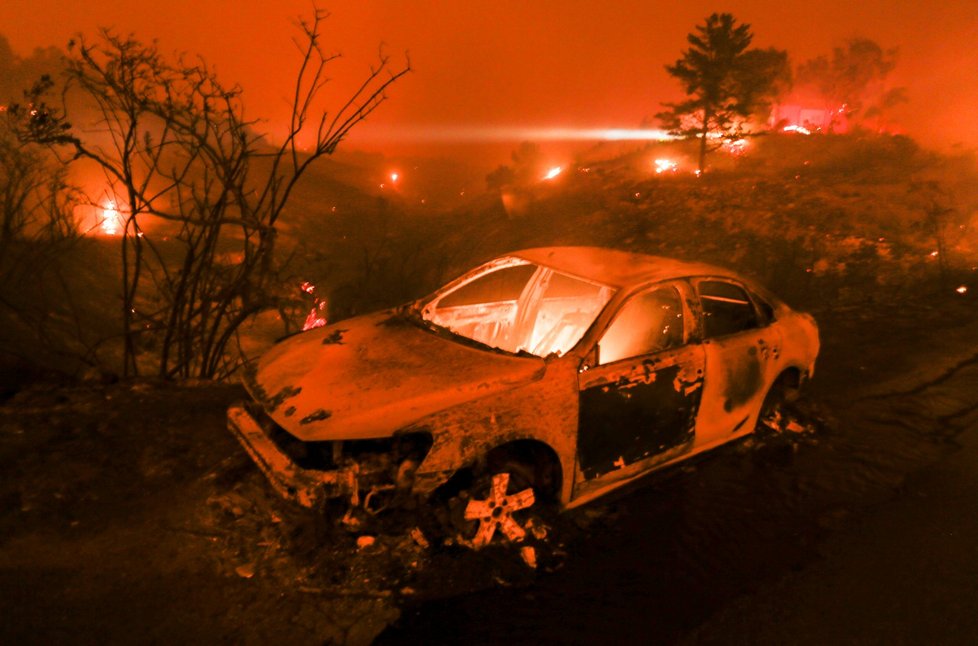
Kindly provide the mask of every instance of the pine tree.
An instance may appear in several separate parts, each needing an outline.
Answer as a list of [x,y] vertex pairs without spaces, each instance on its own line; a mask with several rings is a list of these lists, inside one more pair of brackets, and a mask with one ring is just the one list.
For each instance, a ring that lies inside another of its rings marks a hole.
[[710,139],[739,139],[747,134],[747,119],[769,107],[771,98],[790,84],[790,70],[786,51],[771,49],[748,49],[754,37],[748,24],[737,24],[732,14],[714,13],[686,37],[690,46],[674,64],[666,66],[666,70],[682,84],[688,99],[680,102],[663,104],[669,109],[656,115],[664,127],[677,137],[699,137],[699,171],[704,171],[707,153],[711,148]]

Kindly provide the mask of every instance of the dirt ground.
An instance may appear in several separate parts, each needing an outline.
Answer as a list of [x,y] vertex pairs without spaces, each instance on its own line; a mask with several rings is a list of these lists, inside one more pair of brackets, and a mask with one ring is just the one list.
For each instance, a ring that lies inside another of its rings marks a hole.
[[307,513],[277,499],[224,426],[224,410],[243,393],[234,386],[137,384],[38,385],[5,402],[0,414],[0,643],[98,642],[367,643],[605,643],[609,641],[672,643],[970,643],[977,633],[978,510],[978,330],[973,297],[949,297],[816,313],[824,339],[819,371],[801,411],[808,422],[803,433],[734,445],[556,521],[538,567],[531,570],[513,552],[489,549],[479,554],[433,543],[424,516],[340,519],[341,513]]

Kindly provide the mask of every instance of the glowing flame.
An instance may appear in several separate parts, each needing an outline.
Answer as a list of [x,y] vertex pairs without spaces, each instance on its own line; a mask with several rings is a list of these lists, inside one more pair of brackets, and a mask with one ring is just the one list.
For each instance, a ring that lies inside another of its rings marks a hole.
[[302,330],[305,331],[326,326],[328,321],[327,320],[325,311],[327,305],[325,301],[320,301],[317,305],[310,310],[304,322]]
[[960,294],[966,294],[968,290],[967,286],[962,285],[962,286],[957,287],[955,291]]
[[119,235],[121,227],[121,217],[114,201],[108,200],[103,207],[103,215],[101,223],[102,233],[109,236],[114,236]]
[[736,140],[724,142],[723,147],[725,151],[733,155],[740,155],[746,150],[749,144],[748,139],[740,139]]
[[557,177],[562,171],[562,167],[553,167],[549,169],[543,178],[543,180],[551,180]]
[[316,286],[309,281],[305,281],[300,284],[300,290],[305,293],[313,296],[313,306],[309,312],[303,324],[302,330],[305,331],[320,327],[327,325],[327,302],[315,295]]
[[678,169],[678,163],[669,159],[662,158],[654,160],[655,173],[660,174],[666,172],[676,172]]
[[391,173],[390,174],[390,179],[392,183],[396,183],[397,182],[399,178],[399,174],[397,172],[393,172]]
[[783,128],[783,132],[796,132],[805,135],[810,135],[811,131],[806,128],[802,126],[796,125],[788,125]]

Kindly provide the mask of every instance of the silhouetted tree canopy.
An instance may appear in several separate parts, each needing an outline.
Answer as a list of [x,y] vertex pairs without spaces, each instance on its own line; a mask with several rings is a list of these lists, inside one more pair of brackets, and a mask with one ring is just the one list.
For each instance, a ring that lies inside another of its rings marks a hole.
[[699,170],[703,170],[711,138],[720,141],[738,139],[750,134],[750,118],[769,110],[772,98],[786,90],[792,81],[786,51],[773,49],[749,49],[753,36],[748,23],[738,24],[732,15],[713,13],[686,38],[690,46],[674,64],[666,66],[666,70],[682,84],[687,100],[663,104],[669,109],[656,115],[664,127],[677,136],[700,138]]
[[897,49],[885,50],[873,40],[857,37],[849,40],[841,47],[834,48],[831,57],[823,55],[802,63],[798,68],[796,76],[799,84],[810,87],[824,99],[827,108],[844,115],[847,120],[859,122],[872,118],[881,120],[889,109],[907,100],[904,88],[888,88],[885,82],[896,65]]

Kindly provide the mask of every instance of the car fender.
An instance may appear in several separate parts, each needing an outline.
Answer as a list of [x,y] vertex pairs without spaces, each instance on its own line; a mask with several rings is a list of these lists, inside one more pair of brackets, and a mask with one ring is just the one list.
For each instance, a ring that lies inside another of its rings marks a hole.
[[[539,379],[519,388],[497,393],[432,414],[405,431],[424,429],[432,435],[433,445],[415,473],[414,492],[421,495],[430,494],[459,470],[477,465],[482,458],[495,448],[519,440],[535,440],[547,445],[557,454],[563,474],[572,473],[577,442],[578,406],[577,361],[569,357],[548,360]],[[564,477],[561,487],[561,500],[565,502],[570,498],[572,480]]]

